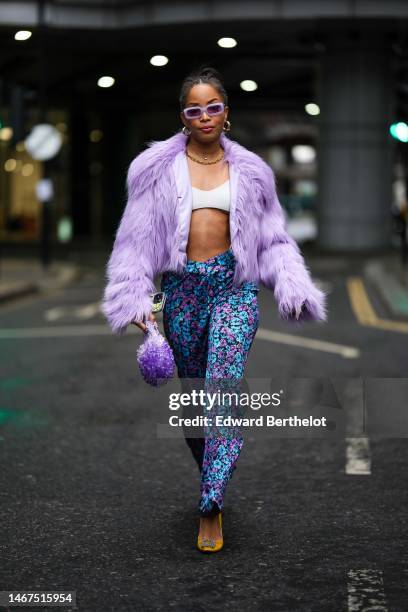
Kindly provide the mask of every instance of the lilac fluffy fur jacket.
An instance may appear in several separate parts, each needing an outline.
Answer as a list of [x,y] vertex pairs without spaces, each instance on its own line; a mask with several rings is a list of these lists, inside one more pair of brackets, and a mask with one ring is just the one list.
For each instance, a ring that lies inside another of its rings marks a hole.
[[[102,310],[114,333],[123,334],[131,322],[145,320],[151,311],[151,293],[155,292],[155,276],[167,270],[182,272],[187,260],[186,250],[192,211],[192,190],[187,159],[185,152],[188,137],[180,131],[163,141],[151,141],[145,150],[133,159],[127,172],[127,203],[118,228],[106,271],[107,280],[102,301]],[[259,156],[222,133],[220,143],[225,153],[225,161],[229,162],[231,204],[229,217],[231,246],[236,262],[233,284],[238,287],[245,279],[259,283],[273,291],[281,319],[296,323],[294,310],[304,306],[298,322],[327,320],[326,294],[314,284],[298,245],[285,229],[285,218],[277,195],[274,173],[268,164]]]

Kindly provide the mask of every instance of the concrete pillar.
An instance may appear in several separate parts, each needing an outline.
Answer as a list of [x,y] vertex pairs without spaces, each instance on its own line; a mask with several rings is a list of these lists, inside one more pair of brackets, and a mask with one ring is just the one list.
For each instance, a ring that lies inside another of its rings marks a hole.
[[393,141],[389,133],[389,126],[393,119],[393,80],[390,44],[382,34],[360,34],[358,39],[351,40],[346,33],[327,36],[327,46],[318,69],[318,103],[320,107],[318,155],[319,193],[318,202],[319,246],[332,251],[344,250],[349,251],[387,248],[390,243],[391,222]]

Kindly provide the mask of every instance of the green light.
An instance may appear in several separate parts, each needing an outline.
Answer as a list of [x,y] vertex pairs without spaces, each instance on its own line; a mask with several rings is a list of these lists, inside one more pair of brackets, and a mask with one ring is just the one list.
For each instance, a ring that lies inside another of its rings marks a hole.
[[72,221],[70,217],[64,217],[59,220],[57,228],[58,241],[63,242],[69,242],[72,238],[73,230],[72,225]]
[[37,426],[44,426],[48,424],[48,420],[38,411],[28,410],[15,410],[4,407],[0,407],[0,425],[12,424],[17,427],[25,427],[29,428]]
[[404,122],[398,122],[391,125],[389,129],[389,130],[392,137],[401,142],[408,142],[408,125]]
[[9,390],[13,389],[18,388],[25,385],[30,384],[28,380],[24,378],[18,377],[14,378],[10,378],[0,381],[0,388],[2,389]]

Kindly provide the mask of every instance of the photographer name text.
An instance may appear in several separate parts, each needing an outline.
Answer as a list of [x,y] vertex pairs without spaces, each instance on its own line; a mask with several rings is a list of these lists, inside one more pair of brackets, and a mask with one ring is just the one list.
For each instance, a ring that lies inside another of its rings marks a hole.
[[169,418],[169,425],[173,427],[182,427],[183,425],[187,427],[211,427],[215,425],[217,427],[313,427],[327,427],[327,417],[315,417],[311,415],[301,418],[296,415],[282,418],[271,415],[261,416],[249,418],[218,415],[213,418],[206,416],[198,416],[191,418],[180,417],[172,414]]

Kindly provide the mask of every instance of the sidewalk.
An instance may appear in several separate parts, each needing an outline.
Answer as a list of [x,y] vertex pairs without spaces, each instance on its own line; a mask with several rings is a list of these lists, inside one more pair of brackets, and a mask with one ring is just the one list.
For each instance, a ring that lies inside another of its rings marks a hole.
[[373,283],[388,307],[392,315],[398,318],[408,318],[408,264],[404,267],[401,261],[399,253],[395,253],[386,257],[368,260],[364,266],[364,275],[369,281]]
[[5,258],[0,260],[0,303],[22,296],[43,291],[50,291],[61,288],[75,280],[78,276],[80,271],[80,266],[74,263],[61,261],[54,261],[46,269],[37,261],[33,259],[23,258]]

